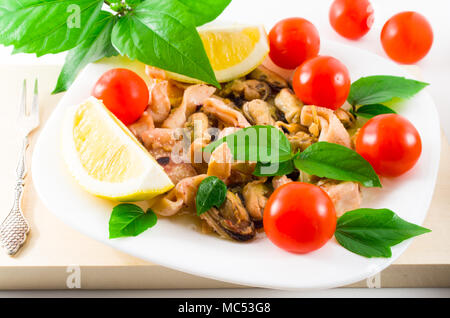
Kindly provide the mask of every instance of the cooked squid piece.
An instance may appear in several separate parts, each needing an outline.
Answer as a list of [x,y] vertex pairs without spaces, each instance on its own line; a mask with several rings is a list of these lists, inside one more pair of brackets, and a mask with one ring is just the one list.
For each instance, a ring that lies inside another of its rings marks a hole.
[[211,96],[215,92],[215,88],[211,86],[203,84],[199,84],[190,86],[184,91],[183,98],[181,105],[171,112],[167,119],[163,122],[162,127],[167,128],[180,128],[184,126],[188,117],[196,111],[197,107],[201,106],[207,98]]
[[[218,151],[215,160],[209,160],[208,170],[208,174],[213,175],[219,175],[223,176],[222,179],[227,185],[234,185],[249,182],[253,180],[253,174],[256,164],[255,162],[247,162],[233,159],[231,151],[225,143],[214,151],[214,153],[221,147],[223,147],[221,152]],[[236,127],[227,127],[220,131],[217,139],[220,139],[241,129]],[[223,178],[226,174],[227,178]],[[213,158],[212,154],[210,158]],[[222,155],[218,154],[222,153]]]
[[217,139],[220,139],[226,136],[236,132],[242,128],[234,127],[226,127],[220,131],[218,135]]
[[147,149],[150,153],[154,152],[158,150],[162,150],[165,152],[171,152],[174,146],[180,139],[176,134],[175,130],[166,128],[152,128],[154,129],[149,129],[145,131],[140,134],[140,138]]
[[[152,80],[152,81],[149,87],[149,92],[152,92],[152,84],[162,80],[167,82],[167,95],[170,101],[170,105],[173,106],[178,107],[181,103],[183,96],[184,91],[188,87],[184,84],[167,78],[166,71],[152,66],[146,65],[145,68],[145,72]],[[151,101],[151,95],[150,98]]]
[[223,143],[215,149],[212,153],[209,160],[207,174],[210,176],[215,176],[225,182],[231,174],[231,170],[232,162],[233,158],[232,157],[231,151],[227,145],[227,143]]
[[199,185],[206,177],[206,174],[185,178],[178,182],[174,189],[173,188],[170,192],[151,201],[150,206],[155,213],[162,216],[170,216],[174,215],[180,211],[184,207],[189,208],[193,208],[195,205],[195,199]]
[[230,191],[227,190],[226,199],[220,208],[213,207],[208,211],[200,215],[200,218],[206,221],[209,226],[217,233],[224,238],[240,241],[247,241],[252,239],[255,235],[255,226],[243,204],[238,196]]
[[[197,171],[195,169],[191,164],[183,162],[176,162],[171,159],[173,158],[168,157],[170,161],[166,164],[161,164],[164,170],[174,184],[176,184],[182,180],[186,178],[195,176],[197,175]],[[156,159],[159,164],[161,160],[160,158]],[[168,158],[166,157],[161,157],[164,158]]]
[[283,88],[276,96],[274,100],[275,105],[283,114],[288,123],[300,123],[300,117],[302,109],[303,104],[302,103],[291,90],[287,88]]
[[349,148],[351,148],[351,142],[349,134],[342,123],[331,109],[310,105],[306,106],[303,106],[301,113],[301,124],[309,127],[309,130],[313,136],[318,137],[318,141],[324,141],[339,144]]
[[181,154],[177,153],[176,149],[182,149],[183,140],[177,135],[175,130],[166,128],[154,128],[145,131],[140,135],[143,143],[149,152],[162,167],[174,184],[176,184],[181,180],[185,178],[197,175],[197,172],[192,165],[184,161]]
[[222,100],[218,98],[210,97],[212,98],[207,98],[204,102],[202,109],[205,113],[210,115],[216,118],[222,122],[225,126],[229,126],[241,128],[249,127],[250,125],[249,123],[242,113],[235,109],[229,106]]
[[207,170],[207,174],[210,175],[215,176],[222,180],[225,184],[230,185],[240,184],[249,182],[253,180],[253,176],[252,174],[257,163],[240,161],[234,160],[232,156],[231,151],[226,143],[223,143],[214,150],[210,157]]
[[178,154],[173,149],[182,149],[183,140],[177,134],[174,129],[164,128],[155,128],[151,115],[146,110],[137,122],[129,126],[130,131],[139,139],[149,152],[162,167],[174,184],[185,178],[197,175],[197,172],[192,165],[183,161],[179,158],[173,156]]
[[334,204],[337,216],[339,217],[346,212],[359,208],[361,203],[361,196],[360,187],[359,183],[347,181],[345,182],[328,179],[322,179],[316,184],[320,187],[328,194]]
[[260,65],[248,75],[248,78],[257,80],[265,82],[271,87],[274,89],[278,90],[289,87],[287,81],[282,77],[276,73],[261,65]]
[[[147,131],[155,128],[155,122],[159,122],[155,118],[161,119],[163,116],[167,117],[170,110],[170,103],[167,97],[164,92],[164,87],[166,87],[167,81],[154,80],[154,82],[149,89],[151,90],[149,104],[147,108],[136,122],[132,124],[128,127],[133,134],[142,142],[142,134]],[[159,83],[155,82],[159,81]]]
[[169,83],[165,80],[154,79],[152,83],[149,88],[150,92],[150,98],[148,108],[147,110],[149,111],[155,123],[160,123],[164,121],[169,115],[171,108],[171,103],[168,94],[168,87]]
[[275,122],[274,118],[275,110],[273,106],[261,99],[255,99],[245,103],[242,108],[244,114],[251,124],[256,125],[270,125],[274,126]]
[[281,186],[287,183],[292,182],[292,180],[288,177],[285,175],[283,176],[277,176],[273,177],[272,181],[272,185],[274,189],[276,189]]
[[244,186],[242,193],[244,200],[245,206],[250,216],[254,223],[256,228],[261,228],[263,225],[263,211],[268,199],[267,195],[271,192],[268,186],[264,184],[267,178],[263,178],[249,183]]
[[128,126],[129,130],[134,134],[139,141],[143,142],[142,137],[143,134],[147,131],[155,128],[154,122],[152,116],[149,111],[146,110],[136,122]]
[[[228,185],[234,185],[243,183],[247,183],[253,180],[253,173],[256,166],[256,162],[243,161],[234,159],[229,151],[229,157],[231,165],[230,175],[224,182]],[[236,132],[242,128],[235,127],[227,127],[222,129],[216,139],[220,139],[228,135]],[[229,146],[225,147],[229,150]]]

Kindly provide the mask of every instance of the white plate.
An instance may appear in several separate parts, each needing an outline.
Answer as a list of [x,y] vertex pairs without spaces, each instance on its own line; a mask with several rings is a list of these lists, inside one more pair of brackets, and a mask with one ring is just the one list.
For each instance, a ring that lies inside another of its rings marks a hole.
[[[116,204],[92,196],[82,190],[68,174],[60,155],[60,127],[65,108],[81,102],[88,97],[92,86],[102,73],[115,65],[107,64],[91,64],[85,69],[62,99],[45,126],[36,145],[32,163],[33,178],[38,194],[50,211],[70,226],[95,239],[134,256],[181,271],[218,280],[252,286],[285,289],[331,288],[356,282],[371,276],[385,268],[403,253],[410,242],[404,242],[392,248],[393,256],[388,259],[368,259],[349,252],[332,239],[321,249],[305,255],[290,254],[276,247],[263,234],[250,243],[238,243],[199,233],[190,226],[168,219],[161,219],[155,227],[134,238],[108,239],[108,222],[111,209]],[[419,224],[423,222],[431,199],[437,174],[440,154],[440,136],[438,115],[432,100],[425,90],[406,102],[398,111],[413,123],[421,135],[423,146],[421,158],[413,170],[399,178],[382,180],[383,189],[364,189],[363,207],[389,208],[408,221]],[[399,66],[378,56],[349,46],[323,41],[321,53],[335,56],[347,66],[354,81],[362,76],[378,74],[408,76]]]

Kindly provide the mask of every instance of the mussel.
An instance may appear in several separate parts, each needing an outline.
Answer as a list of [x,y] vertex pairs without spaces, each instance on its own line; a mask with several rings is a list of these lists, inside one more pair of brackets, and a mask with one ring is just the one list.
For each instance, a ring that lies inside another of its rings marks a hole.
[[247,241],[252,239],[255,235],[255,226],[243,204],[239,197],[231,191],[227,191],[226,199],[220,208],[212,208],[199,216],[206,221],[209,226],[222,237],[239,241]]
[[276,110],[273,106],[263,100],[259,99],[254,99],[254,100],[247,102],[243,105],[242,110],[245,116],[251,124],[256,125],[275,125],[275,121],[273,116]]
[[283,88],[276,96],[274,101],[275,105],[284,115],[288,123],[300,123],[300,117],[303,104],[302,103],[291,90],[287,88]]
[[356,120],[355,116],[348,111],[342,108],[338,108],[338,109],[334,111],[334,112],[338,119],[339,119],[346,129],[353,128],[356,122]]
[[250,101],[255,99],[259,99],[266,100],[271,93],[271,90],[268,84],[262,81],[252,79],[248,80],[237,79],[225,85],[224,89],[219,93],[220,96],[230,98],[237,106],[241,106],[245,101]]
[[244,186],[242,193],[244,200],[246,208],[250,216],[254,223],[256,228],[261,228],[263,225],[263,211],[268,199],[267,195],[268,195],[270,190],[268,186],[264,184],[265,179],[261,179],[249,183]]
[[265,82],[272,88],[278,90],[289,87],[287,82],[284,78],[272,71],[261,65],[260,65],[248,75],[248,78],[257,80]]

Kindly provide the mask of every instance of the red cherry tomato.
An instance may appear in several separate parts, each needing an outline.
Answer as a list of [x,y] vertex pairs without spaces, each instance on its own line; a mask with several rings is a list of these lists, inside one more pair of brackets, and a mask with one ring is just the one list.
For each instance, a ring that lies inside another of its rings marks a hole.
[[318,56],[307,61],[300,66],[296,71],[293,77],[293,88],[298,98],[306,104],[316,105],[329,108],[334,110],[343,105],[347,98],[349,93],[351,84],[349,74],[347,68],[338,60],[329,56]]
[[374,19],[373,8],[368,0],[335,0],[330,7],[329,16],[330,23],[336,32],[340,34],[340,35],[349,39],[357,39],[365,35],[370,29],[373,24]]
[[290,69],[294,69],[306,60],[317,55],[320,48],[320,39],[318,31],[312,23],[305,19],[301,18],[289,18],[280,21],[272,28],[269,34],[270,50],[269,55],[272,61],[277,65],[283,68]]
[[307,253],[320,248],[333,236],[336,226],[336,214],[334,206],[330,198],[325,191],[317,186],[311,184],[298,182],[291,182],[278,187],[270,197],[265,207],[263,217],[264,229],[268,237],[274,244],[283,249],[295,253]]
[[377,173],[383,176],[392,177],[399,176],[412,168],[416,163],[420,156],[422,147],[421,144],[421,139],[417,130],[406,118],[396,114],[386,114],[373,117],[360,129],[356,141],[356,151],[368,161]]
[[119,68],[112,69],[104,73],[95,84],[92,91],[92,95],[97,98],[103,100],[104,105],[120,120],[126,125],[130,125],[140,117],[147,107],[149,99],[149,93],[148,88],[144,80],[131,70]]
[[416,12],[401,12],[390,18],[385,24],[381,33],[381,43],[387,55],[393,60],[400,63],[409,64],[415,63],[423,58],[429,51],[433,42],[433,32],[431,26],[425,17]]

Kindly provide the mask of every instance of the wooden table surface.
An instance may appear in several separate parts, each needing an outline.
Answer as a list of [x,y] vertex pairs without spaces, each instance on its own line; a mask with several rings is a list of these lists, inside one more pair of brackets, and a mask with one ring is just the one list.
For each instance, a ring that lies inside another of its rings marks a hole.
[[[38,198],[33,187],[32,174],[27,177],[23,203],[23,209],[32,229],[25,245],[14,258],[0,252],[0,289],[71,288],[76,287],[97,289],[102,288],[208,288],[237,287],[234,285],[190,275],[152,264],[116,250],[81,234],[64,224],[49,212]],[[440,170],[433,199],[424,226],[433,229],[431,233],[416,238],[406,252],[392,265],[374,279],[351,285],[361,287],[450,287],[450,146],[442,134],[442,144]],[[50,95],[55,84],[60,66],[18,66],[0,66],[0,95],[3,99],[0,116],[0,132],[3,154],[0,158],[0,169],[2,177],[0,181],[0,218],[6,216],[12,204],[16,165],[19,149],[16,121],[18,110],[17,106],[23,79],[28,79],[30,93],[35,76],[39,79],[39,91],[41,110],[41,128],[62,95]],[[80,275],[80,284],[69,283],[76,273]],[[31,150],[38,134],[39,130],[33,134]]]

